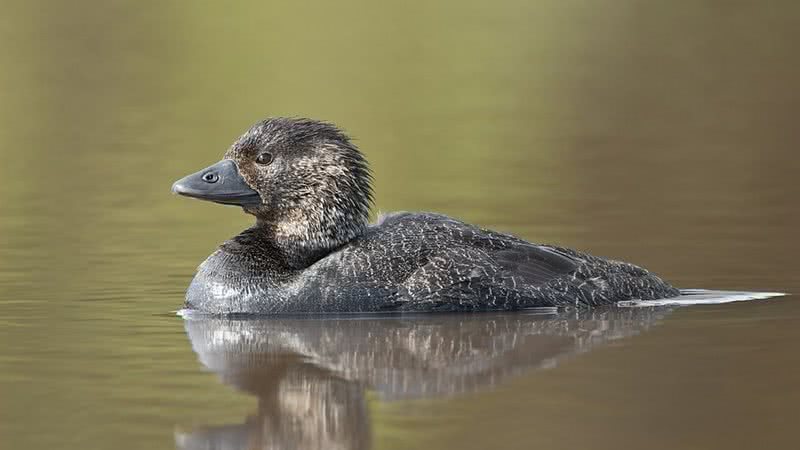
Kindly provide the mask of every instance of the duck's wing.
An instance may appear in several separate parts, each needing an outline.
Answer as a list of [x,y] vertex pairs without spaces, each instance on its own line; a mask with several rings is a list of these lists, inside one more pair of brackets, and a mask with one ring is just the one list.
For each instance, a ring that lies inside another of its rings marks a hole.
[[447,311],[464,310],[514,309],[525,307],[552,306],[552,299],[540,297],[537,288],[552,280],[575,271],[581,261],[549,247],[530,244],[515,243],[503,249],[491,250],[473,247],[459,247],[443,250],[428,258],[427,262],[409,276],[402,284],[397,300],[392,307],[409,310],[443,310]]
[[559,276],[574,272],[578,267],[580,260],[550,247],[524,243],[526,244],[518,244],[508,248],[490,253],[490,256],[494,261],[501,276],[508,277],[513,281],[532,286],[541,285]]

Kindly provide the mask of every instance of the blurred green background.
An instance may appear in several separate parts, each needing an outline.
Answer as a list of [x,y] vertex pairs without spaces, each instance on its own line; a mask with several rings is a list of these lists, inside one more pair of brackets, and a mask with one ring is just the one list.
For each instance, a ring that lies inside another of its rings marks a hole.
[[[798,292],[797,257],[800,88],[800,5],[796,2],[592,0],[395,2],[0,1],[0,158],[3,164],[0,203],[0,448],[170,448],[174,424],[233,422],[248,414],[253,400],[218,385],[212,375],[201,372],[174,312],[197,265],[222,241],[249,225],[250,219],[236,210],[174,197],[168,191],[173,180],[216,161],[242,131],[265,116],[294,115],[331,120],[347,130],[370,159],[376,179],[376,210],[433,210],[539,242],[552,242],[642,264],[680,286]],[[449,418],[445,428],[413,421],[380,401],[372,404],[375,448],[487,448],[505,436],[503,448],[617,447],[621,435],[654,448],[779,447],[793,437],[775,420],[797,418],[799,362],[792,347],[799,310],[787,299],[760,306],[717,307],[715,319],[743,327],[716,339],[686,310],[648,337],[674,359],[649,358],[648,346],[608,349],[607,358],[586,358],[565,369],[576,373],[612,364],[631,368],[630,376],[592,382],[557,369],[490,396],[436,404],[437,416]],[[629,401],[614,417],[629,423],[672,420],[686,413],[725,418],[708,424],[707,433],[661,436],[660,444],[608,424],[603,413],[584,417],[591,435],[576,434],[563,422],[548,423],[548,432],[526,433],[523,408],[536,409],[553,389],[535,389],[543,379],[566,380],[622,394],[642,376],[667,377],[659,363],[680,373],[735,378],[729,388],[743,402],[733,409],[718,389],[718,401],[698,402],[710,385],[683,386]],[[668,344],[691,329],[699,335],[693,345],[730,345],[731,358],[710,363],[705,352],[686,357]],[[671,401],[673,415],[648,417],[649,404]],[[738,391],[767,379],[771,388],[757,394]],[[484,420],[481,410],[494,414],[487,430],[469,426]],[[740,363],[758,359],[759,371],[741,370]],[[752,438],[752,428],[770,431]]]

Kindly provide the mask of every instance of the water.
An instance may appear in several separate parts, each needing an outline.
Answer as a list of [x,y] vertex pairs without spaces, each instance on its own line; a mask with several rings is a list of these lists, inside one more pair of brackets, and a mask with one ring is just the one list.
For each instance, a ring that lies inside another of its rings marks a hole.
[[262,448],[294,442],[374,449],[597,448],[797,448],[800,306],[795,297],[668,309],[633,308],[574,316],[506,315],[302,322],[195,323],[175,316],[194,267],[222,241],[250,224],[237,209],[177,198],[168,193],[174,179],[216,160],[238,134],[264,115],[305,115],[336,121],[353,134],[373,165],[376,181],[376,210],[433,210],[539,242],[556,243],[644,265],[680,287],[799,293],[798,129],[800,64],[796,57],[800,8],[787,0],[764,5],[621,1],[601,8],[588,1],[404,3],[386,7],[364,2],[203,5],[82,1],[70,2],[3,1],[0,22],[0,148],[4,174],[0,196],[0,449],[202,448],[209,440]]

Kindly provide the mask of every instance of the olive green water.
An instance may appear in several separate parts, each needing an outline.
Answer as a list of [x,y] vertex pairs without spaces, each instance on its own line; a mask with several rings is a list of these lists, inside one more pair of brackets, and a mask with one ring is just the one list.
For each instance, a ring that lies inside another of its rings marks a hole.
[[0,449],[271,448],[480,449],[494,448],[707,449],[798,448],[800,412],[800,302],[795,298],[582,317],[497,316],[353,322],[192,323],[173,316],[196,266],[220,242],[248,225],[250,219],[235,209],[170,196],[173,180],[216,161],[239,132],[266,115],[301,115],[333,120],[351,132],[372,163],[376,181],[376,210],[433,210],[539,242],[553,242],[644,265],[681,287],[800,292],[798,265],[800,110],[800,9],[795,2],[500,1],[490,2],[399,2],[392,6],[363,2],[294,3],[82,2],[0,2],[0,237]]

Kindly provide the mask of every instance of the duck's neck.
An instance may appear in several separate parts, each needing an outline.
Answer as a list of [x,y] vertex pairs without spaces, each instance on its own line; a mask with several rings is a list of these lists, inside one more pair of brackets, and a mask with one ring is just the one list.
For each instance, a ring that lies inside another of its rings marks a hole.
[[282,258],[288,266],[297,269],[305,268],[362,235],[367,227],[367,217],[340,216],[339,221],[327,220],[322,216],[318,217],[296,210],[280,217],[268,219],[258,219],[254,228],[258,230],[280,253]]

